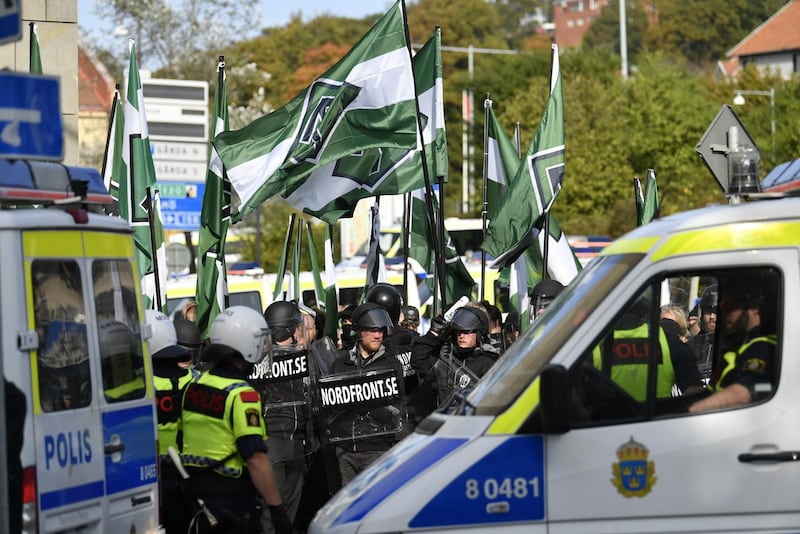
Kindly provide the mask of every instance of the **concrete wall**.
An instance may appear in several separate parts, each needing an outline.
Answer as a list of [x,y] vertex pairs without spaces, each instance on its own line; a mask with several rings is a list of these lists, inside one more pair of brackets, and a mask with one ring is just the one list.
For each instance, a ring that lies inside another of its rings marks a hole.
[[0,45],[0,67],[18,72],[29,72],[29,22],[36,22],[38,29],[43,74],[56,76],[60,79],[61,107],[63,122],[65,149],[64,164],[75,165],[78,161],[78,0],[23,0],[22,5],[22,17],[23,21],[22,38],[18,41]]

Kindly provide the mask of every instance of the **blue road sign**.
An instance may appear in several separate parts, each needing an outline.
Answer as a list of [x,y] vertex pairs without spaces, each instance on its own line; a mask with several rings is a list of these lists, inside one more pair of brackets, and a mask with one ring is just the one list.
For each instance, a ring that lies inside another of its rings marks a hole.
[[0,0],[0,44],[21,39],[21,0]]
[[205,184],[168,182],[157,184],[161,195],[161,206],[163,229],[172,230],[194,231],[199,230],[204,188]]
[[0,157],[14,159],[62,160],[64,151],[62,119],[60,105],[60,85],[57,77],[7,72],[0,71]]

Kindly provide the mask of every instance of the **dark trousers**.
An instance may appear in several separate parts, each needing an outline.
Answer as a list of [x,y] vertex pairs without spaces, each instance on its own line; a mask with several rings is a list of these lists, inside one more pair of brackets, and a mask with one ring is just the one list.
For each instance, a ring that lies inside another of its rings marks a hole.
[[211,527],[206,516],[201,510],[195,498],[192,501],[191,511],[192,515],[190,532],[200,534],[257,534],[261,532],[259,523],[260,511],[254,495],[230,494],[232,495],[216,495],[204,497],[205,503],[210,512],[214,515],[218,522],[217,527]]

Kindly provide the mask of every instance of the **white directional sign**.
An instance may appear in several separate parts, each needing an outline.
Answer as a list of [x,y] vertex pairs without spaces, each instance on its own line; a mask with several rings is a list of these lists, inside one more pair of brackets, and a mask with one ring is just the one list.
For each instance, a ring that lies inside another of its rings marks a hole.
[[61,160],[64,152],[62,119],[60,105],[60,89],[58,77],[6,72],[0,71],[0,139],[0,158],[20,159]]

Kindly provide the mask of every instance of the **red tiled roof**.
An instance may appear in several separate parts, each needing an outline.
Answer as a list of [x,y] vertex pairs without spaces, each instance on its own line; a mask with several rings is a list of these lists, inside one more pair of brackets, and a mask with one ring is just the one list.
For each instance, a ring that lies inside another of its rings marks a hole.
[[800,49],[800,5],[800,0],[791,0],[767,20],[736,45],[727,53],[727,57],[736,56],[747,56],[782,51]]
[[86,52],[83,47],[79,46],[78,66],[79,88],[79,111],[97,111],[110,112],[115,84],[103,65],[98,64],[92,55]]

